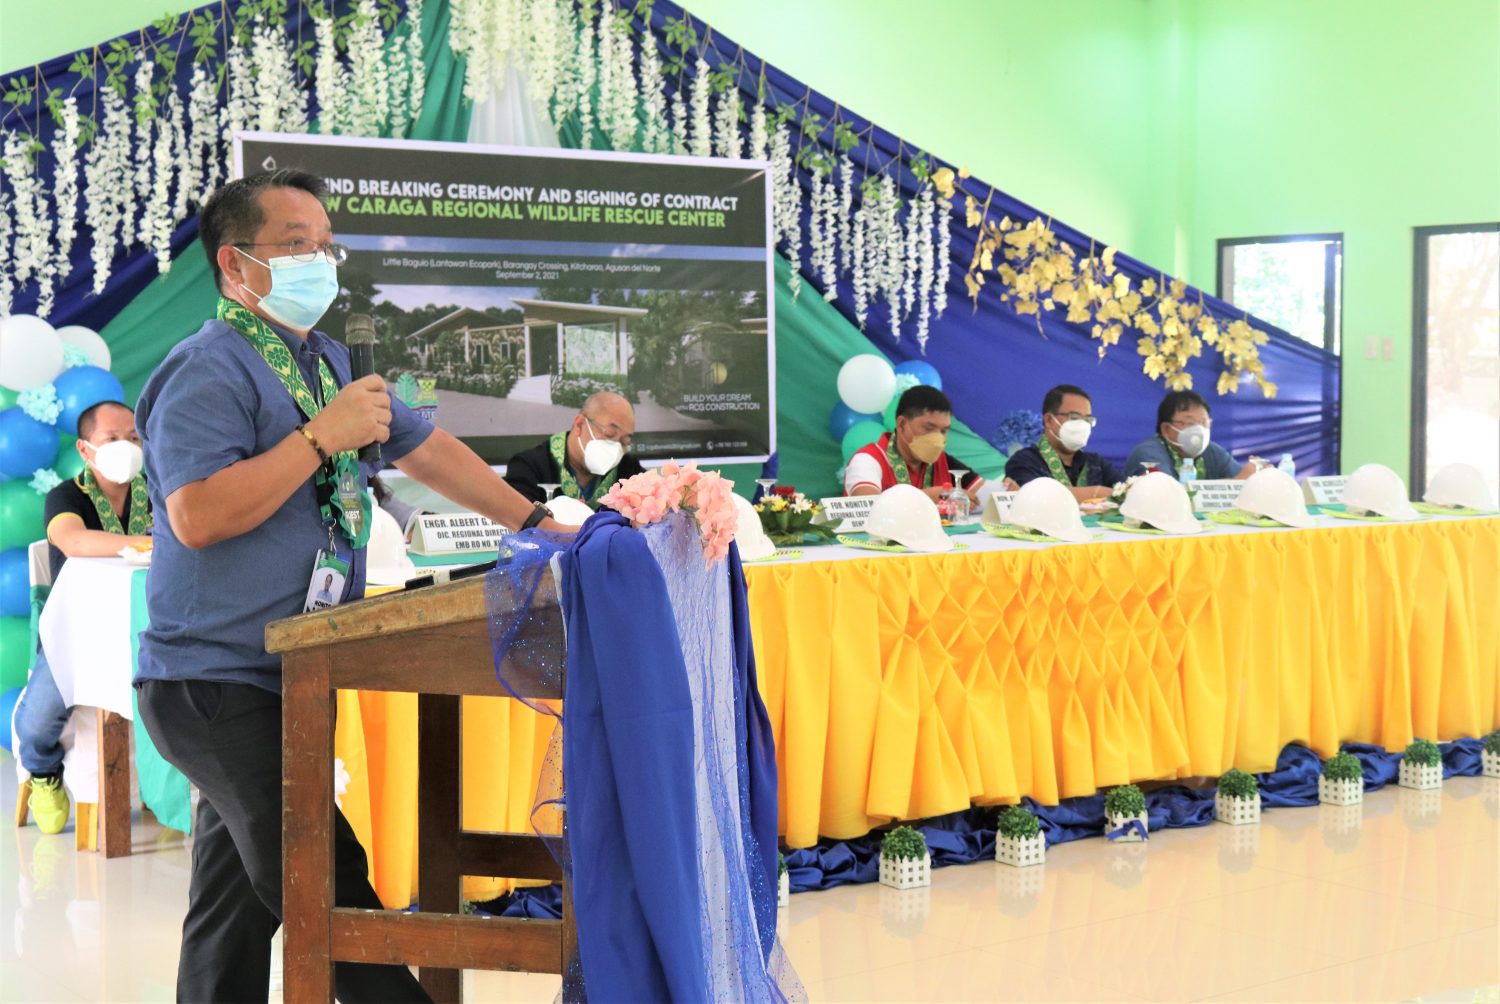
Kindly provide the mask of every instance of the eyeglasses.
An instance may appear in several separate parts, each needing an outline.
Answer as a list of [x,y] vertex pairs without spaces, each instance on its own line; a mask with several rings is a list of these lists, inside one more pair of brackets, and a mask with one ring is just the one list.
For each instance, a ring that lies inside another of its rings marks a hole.
[[321,244],[305,239],[300,238],[285,242],[252,242],[238,243],[233,246],[241,248],[267,246],[287,248],[287,256],[300,264],[315,261],[318,255],[322,254],[328,262],[336,267],[341,266],[347,262],[349,257],[349,247],[338,243]]
[[1063,422],[1079,420],[1086,422],[1091,427],[1097,426],[1097,418],[1092,415],[1086,415],[1075,411],[1063,413],[1054,412]]
[[[1194,425],[1200,425],[1210,429],[1213,423],[1211,418],[1206,418],[1200,422],[1192,419],[1178,420],[1174,420],[1168,423],[1171,427],[1180,431]],[[1178,424],[1181,422],[1186,424]]]
[[[607,441],[616,442],[629,451],[634,437],[630,434],[624,434],[620,426],[616,423],[601,424],[598,438]],[[596,428],[594,420],[585,415],[585,421],[589,426],[592,433]]]

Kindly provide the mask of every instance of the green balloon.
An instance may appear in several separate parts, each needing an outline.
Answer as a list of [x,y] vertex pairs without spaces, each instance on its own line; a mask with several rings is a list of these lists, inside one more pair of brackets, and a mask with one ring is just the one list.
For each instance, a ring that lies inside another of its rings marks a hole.
[[[0,691],[26,685],[31,661],[31,641],[30,619],[25,617],[2,617],[0,621]],[[2,727],[9,729],[11,723],[5,722]]]
[[16,405],[19,396],[19,392],[0,385],[0,412]]
[[843,458],[846,463],[862,448],[878,441],[885,431],[879,424],[873,421],[861,421],[852,426],[845,434],[842,439],[841,444]]
[[44,498],[31,488],[29,480],[13,479],[0,484],[0,550],[26,546],[44,537]]
[[886,431],[894,431],[896,426],[896,417],[897,407],[899,403],[899,397],[894,397],[885,410],[883,418],[883,423]]
[[56,474],[64,480],[71,479],[81,473],[84,467],[84,461],[75,446],[76,437],[65,432],[59,432],[59,448],[55,460],[53,468]]

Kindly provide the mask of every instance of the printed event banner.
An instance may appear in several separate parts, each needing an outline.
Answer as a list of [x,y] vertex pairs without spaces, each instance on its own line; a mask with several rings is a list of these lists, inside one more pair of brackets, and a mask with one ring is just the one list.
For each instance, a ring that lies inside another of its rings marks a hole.
[[301,168],[326,179],[334,239],[350,247],[350,261],[339,270],[340,296],[319,327],[340,340],[350,313],[372,314],[376,321],[375,366],[402,399],[496,465],[568,427],[582,402],[598,390],[613,390],[631,399],[638,419],[633,451],[643,459],[701,459],[724,463],[764,460],[776,447],[769,178],[763,162],[247,132],[236,137],[235,175],[273,168]]

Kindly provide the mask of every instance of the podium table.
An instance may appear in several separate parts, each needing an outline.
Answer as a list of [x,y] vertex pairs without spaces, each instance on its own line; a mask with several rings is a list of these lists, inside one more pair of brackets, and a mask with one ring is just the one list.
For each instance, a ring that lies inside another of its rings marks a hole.
[[[287,1001],[331,1001],[333,962],[416,965],[423,985],[436,1001],[459,1001],[462,968],[561,973],[577,950],[570,891],[562,871],[540,838],[532,834],[465,831],[460,820],[460,696],[511,696],[495,677],[483,578],[475,578],[383,596],[272,623],[266,630],[266,649],[283,658],[283,866],[284,988]],[[340,689],[409,692],[418,694],[419,740],[418,904],[421,912],[375,911],[334,907],[333,850],[334,692]],[[507,676],[522,698],[562,699],[561,679],[545,680],[539,656],[554,667],[563,665],[563,619],[552,577],[543,573],[530,614],[507,658]],[[459,884],[463,874],[563,881],[562,921],[462,916]]]

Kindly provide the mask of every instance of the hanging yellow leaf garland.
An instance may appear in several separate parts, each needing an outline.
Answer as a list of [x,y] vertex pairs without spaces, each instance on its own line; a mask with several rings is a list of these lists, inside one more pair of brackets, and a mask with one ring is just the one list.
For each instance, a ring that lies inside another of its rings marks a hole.
[[965,276],[966,289],[976,303],[989,275],[999,278],[999,297],[1021,315],[1036,317],[1041,332],[1041,311],[1061,312],[1070,324],[1089,324],[1101,358],[1131,330],[1138,335],[1136,343],[1144,374],[1174,390],[1191,389],[1194,380],[1186,368],[1191,359],[1202,355],[1204,344],[1218,351],[1224,363],[1217,382],[1218,394],[1234,393],[1248,375],[1267,398],[1276,396],[1277,386],[1266,379],[1258,349],[1269,337],[1242,319],[1222,321],[1206,309],[1201,292],[1190,300],[1183,280],[1149,277],[1136,284],[1115,265],[1116,248],[1108,247],[1098,254],[1092,244],[1086,257],[1056,235],[1050,220],[1037,217],[1025,223],[990,217],[988,199],[983,205],[972,195],[966,195],[966,224],[977,231],[974,253]]

